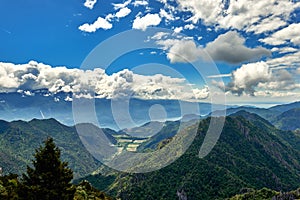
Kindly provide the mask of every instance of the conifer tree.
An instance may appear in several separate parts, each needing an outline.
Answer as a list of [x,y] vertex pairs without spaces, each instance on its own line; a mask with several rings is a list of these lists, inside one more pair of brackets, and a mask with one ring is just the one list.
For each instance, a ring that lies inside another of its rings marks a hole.
[[67,167],[67,162],[62,162],[60,158],[61,154],[60,150],[55,144],[52,138],[48,138],[44,143],[45,145],[36,150],[35,156],[35,160],[33,160],[33,168],[27,166],[27,174],[23,174],[22,185],[19,196],[23,199],[31,200],[66,200],[73,199],[75,190],[72,186],[71,181],[73,177],[73,171]]

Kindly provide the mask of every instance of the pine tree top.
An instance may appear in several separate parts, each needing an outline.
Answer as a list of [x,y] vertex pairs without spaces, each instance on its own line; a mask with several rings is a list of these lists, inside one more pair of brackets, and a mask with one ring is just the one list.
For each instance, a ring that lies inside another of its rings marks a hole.
[[[44,145],[37,149],[35,155],[34,153],[35,160],[33,160],[33,168],[27,166],[27,174],[23,174],[23,179],[22,181],[28,190],[29,195],[36,195],[36,197],[43,199],[72,199],[74,192],[72,188],[71,181],[73,178],[73,171],[67,167],[67,162],[63,162],[60,157],[61,153],[59,149],[55,144],[53,138],[49,138],[45,140]],[[47,193],[48,197],[45,196]]]

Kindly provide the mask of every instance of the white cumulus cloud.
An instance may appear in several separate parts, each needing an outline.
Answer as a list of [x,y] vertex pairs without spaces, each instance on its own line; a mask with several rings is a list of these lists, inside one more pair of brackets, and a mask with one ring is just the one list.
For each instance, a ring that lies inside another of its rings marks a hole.
[[263,56],[268,56],[271,54],[269,50],[261,47],[249,48],[245,46],[245,39],[241,36],[235,31],[230,31],[218,36],[214,41],[210,42],[204,47],[197,45],[192,38],[186,37],[179,39],[168,39],[155,36],[151,38],[158,41],[155,42],[163,48],[167,53],[167,57],[172,63],[181,62],[193,62],[199,59],[207,60],[207,53],[215,61],[221,61],[235,64],[259,59]]
[[192,23],[196,23],[201,19],[205,22],[203,23],[210,24],[215,23],[219,15],[221,15],[222,11],[224,7],[222,0],[207,1],[205,0],[177,0],[182,11],[190,11],[194,15],[188,20],[194,22]]
[[168,22],[169,21],[174,21],[175,20],[175,16],[171,13],[173,12],[167,12],[166,10],[162,9],[161,8],[159,14],[161,18],[166,18],[164,19]]
[[185,39],[171,39],[161,40],[157,41],[157,44],[162,46],[163,50],[167,51],[167,57],[170,61],[172,63],[184,62],[183,63],[193,62],[199,59],[203,54],[203,50],[201,47],[197,47],[194,41],[187,39],[183,38]]
[[288,71],[284,69],[276,70],[272,70],[269,65],[265,62],[258,62],[254,63],[251,63],[243,65],[239,68],[233,71],[231,75],[231,81],[227,85],[223,86],[216,84],[217,85],[226,91],[230,92],[234,94],[239,95],[247,94],[253,96],[264,93],[279,93],[283,91],[288,91],[300,88],[300,84],[296,83],[295,79],[292,74]]
[[79,30],[86,32],[90,32],[88,33],[94,32],[99,29],[100,29],[100,28],[105,30],[110,29],[113,27],[111,23],[105,19],[101,17],[98,17],[98,18],[94,23],[90,24],[86,23],[80,26],[79,25]]
[[273,58],[266,61],[270,67],[271,66],[273,68],[291,68],[300,66],[300,52],[299,50],[297,51],[292,53],[286,54],[280,57]]
[[129,8],[125,7],[121,9],[114,15],[118,18],[122,18],[125,17],[131,13],[131,10]]
[[176,27],[174,30],[175,33],[180,33],[183,29],[183,27]]
[[197,27],[193,24],[186,24],[184,27],[184,29],[192,30],[196,28]]
[[256,25],[256,24],[251,25],[246,31],[249,32],[254,32],[255,34],[259,34],[276,30],[286,25],[288,23],[284,21],[279,17],[271,17],[263,19],[260,23]]
[[[216,0],[212,1],[202,0],[177,0],[180,10],[185,11],[192,13],[192,15],[189,20],[195,24],[201,20],[205,25],[214,26],[226,29],[234,29],[248,31],[252,31],[255,33],[262,33],[271,31],[275,30],[283,25],[288,21],[293,11],[300,7],[300,2],[296,1],[284,0],[259,0],[261,1],[253,0],[238,0],[230,1]],[[274,19],[274,22],[267,21],[267,18]],[[278,24],[273,23],[277,22]]]
[[298,49],[291,47],[283,47],[281,48],[275,47],[270,50],[273,52],[278,52],[279,54],[294,53],[298,51]]
[[84,6],[90,9],[93,9],[95,4],[97,3],[97,0],[86,0],[84,4]]
[[205,49],[213,59],[213,60],[218,61],[224,61],[230,63],[235,63],[235,64],[247,61],[255,60],[260,58],[263,56],[270,56],[270,51],[264,48],[260,47],[253,48],[249,48],[245,46],[245,39],[241,36],[235,31],[230,31],[226,33],[218,36],[215,40],[207,44]]
[[[87,97],[91,98],[95,93],[96,98],[117,99],[125,97],[130,97],[144,99],[177,99],[191,101],[195,101],[209,97],[209,90],[207,87],[201,88],[192,88],[184,78],[175,78],[158,74],[149,76],[136,74],[129,70],[125,69],[111,75],[107,75],[103,69],[96,68],[92,70],[70,69],[63,67],[54,67],[33,61],[26,64],[17,65],[12,63],[0,63],[0,84],[1,92],[20,92],[26,95],[34,95],[34,92],[41,89],[48,90],[50,93],[55,94],[60,92],[71,93],[77,97]],[[71,101],[73,97],[69,96],[64,101]]]
[[144,0],[137,0],[133,2],[133,4],[135,7],[140,6],[147,6],[148,5],[148,1]]
[[300,45],[300,23],[293,23],[295,24],[290,24],[289,26],[282,29],[276,32],[269,37],[260,40],[260,41],[271,45],[282,45],[287,43],[290,42],[296,45]]
[[117,3],[112,3],[112,5],[113,5],[115,10],[121,9],[127,7],[131,2],[131,0],[127,0],[129,1],[125,1],[124,3],[119,3],[115,4]]
[[148,14],[142,17],[138,16],[135,18],[132,27],[134,29],[139,29],[144,31],[150,26],[156,26],[160,24],[161,20],[160,16],[158,14],[154,14],[148,13]]
[[230,82],[227,86],[226,90],[229,90],[234,93],[241,95],[243,92],[253,94],[255,90],[255,87],[260,83],[264,83],[268,81],[272,77],[272,73],[269,67],[266,63],[262,62],[258,62],[260,63],[252,63],[244,65],[232,72],[232,82]]

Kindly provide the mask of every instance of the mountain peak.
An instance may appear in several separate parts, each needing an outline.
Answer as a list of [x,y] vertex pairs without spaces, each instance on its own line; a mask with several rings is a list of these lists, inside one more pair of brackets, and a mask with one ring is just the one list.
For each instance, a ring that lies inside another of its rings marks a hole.
[[291,103],[285,104],[274,106],[268,109],[275,111],[273,110],[283,112],[290,110],[294,108],[300,108],[300,101],[296,101]]
[[273,127],[273,125],[268,121],[257,114],[248,112],[244,110],[241,110],[237,112],[230,115],[232,117],[242,117],[247,120],[257,125],[259,124],[257,123],[261,124],[265,124],[264,125]]

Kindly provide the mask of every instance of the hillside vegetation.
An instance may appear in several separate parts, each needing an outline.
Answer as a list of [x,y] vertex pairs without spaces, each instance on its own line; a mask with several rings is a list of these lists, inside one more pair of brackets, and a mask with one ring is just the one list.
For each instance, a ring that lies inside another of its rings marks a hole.
[[[200,122],[198,133],[193,143],[184,155],[170,165],[157,171],[143,174],[133,174],[119,173],[113,183],[105,188],[106,190],[120,198],[125,200],[144,199],[174,199],[178,198],[178,194],[185,194],[189,200],[208,199],[222,199],[229,198],[240,193],[240,191],[246,188],[260,189],[266,187],[276,191],[287,191],[296,189],[300,183],[300,152],[281,135],[292,132],[279,131],[267,121],[257,115],[248,113],[240,113],[235,116],[227,117],[224,129],[217,144],[209,155],[203,159],[198,158],[199,149],[203,141],[210,120],[209,118]],[[87,178],[97,187],[97,185],[93,180],[93,176]],[[148,165],[151,165],[151,161],[149,161]]]
[[[196,136],[192,144],[182,156],[170,165],[157,171],[147,173],[133,174],[117,172],[102,166],[84,148],[74,128],[65,126],[52,119],[48,120],[35,120],[28,122],[18,121],[9,123],[4,121],[0,121],[0,138],[1,158],[0,163],[4,170],[9,169],[13,172],[21,172],[31,162],[33,151],[46,136],[52,136],[61,150],[63,159],[69,162],[70,168],[74,170],[76,176],[73,182],[78,184],[85,180],[89,181],[92,185],[91,187],[87,184],[78,186],[75,192],[86,197],[97,192],[96,188],[106,192],[110,195],[123,200],[176,199],[181,196],[190,200],[207,199],[224,199],[228,198],[247,199],[249,195],[258,199],[263,195],[276,196],[280,199],[285,191],[298,191],[300,184],[300,139],[298,131],[287,131],[279,130],[268,121],[255,114],[244,111],[240,111],[227,117],[221,136],[213,150],[204,158],[200,159],[198,155],[209,125],[211,118],[200,120],[199,126],[195,127],[195,121],[189,122],[180,132],[182,136],[188,136],[189,130],[198,127]],[[139,147],[144,151],[152,151],[167,148],[172,154],[180,154],[183,149],[167,146],[171,141],[179,144],[185,137],[173,137],[178,130],[178,122],[168,122],[157,135],[152,136]],[[120,133],[107,129],[105,134],[109,134],[113,144],[118,144]],[[152,166],[155,159],[149,159],[142,164]],[[89,192],[81,191],[85,187],[90,188],[96,187]],[[92,127],[88,130],[95,130],[97,127]],[[11,187],[5,187],[7,191]],[[3,183],[0,190],[3,190]],[[84,174],[88,175],[82,178]]]
[[[94,159],[90,153],[86,149],[83,145],[74,127],[69,127],[62,124],[53,119],[48,119],[46,120],[33,120],[28,122],[20,121],[7,122],[5,121],[0,121],[0,166],[2,167],[5,174],[12,173],[21,174],[31,162],[33,155],[34,149],[38,148],[41,143],[48,137],[52,137],[62,152],[62,158],[68,162],[70,166],[74,171],[74,176],[77,178],[87,175],[100,166],[100,162]],[[91,124],[91,128],[95,128]]]

